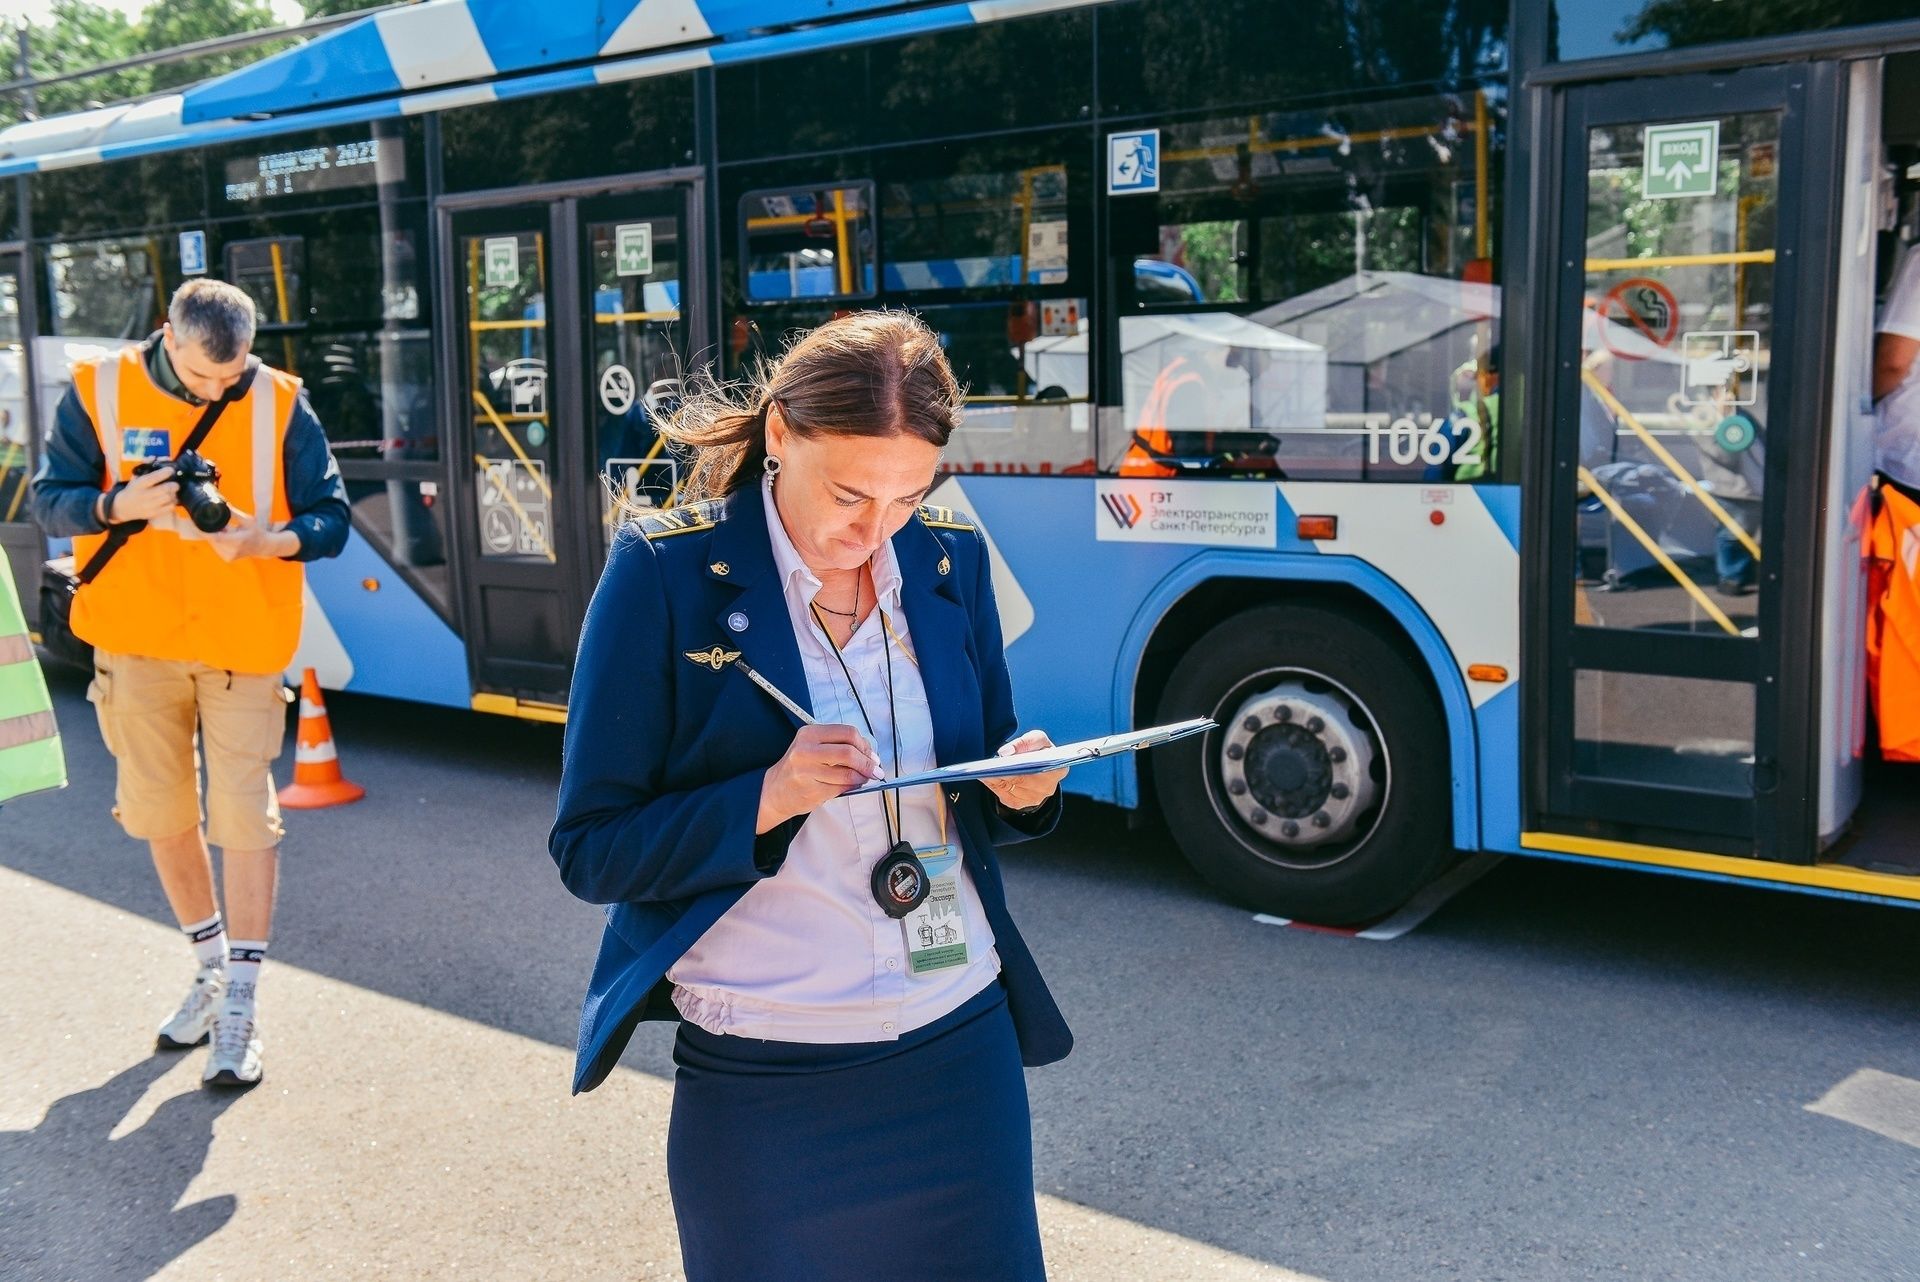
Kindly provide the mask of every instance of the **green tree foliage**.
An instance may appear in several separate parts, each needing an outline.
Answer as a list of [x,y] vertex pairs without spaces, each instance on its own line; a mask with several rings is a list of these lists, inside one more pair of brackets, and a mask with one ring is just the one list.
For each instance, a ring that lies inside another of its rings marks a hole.
[[[53,76],[223,36],[281,25],[268,0],[152,0],[134,21],[117,10],[83,0],[54,0],[49,21],[30,28],[31,73],[38,77]],[[49,85],[37,89],[37,114],[49,116],[163,92],[216,77],[292,46],[293,41],[272,41],[236,50]],[[307,18],[349,13],[386,4],[391,0],[300,0]],[[0,104],[0,126],[21,120],[20,96],[9,93]]]
[[1649,0],[1638,14],[1627,22],[1618,37],[1627,44],[1658,36],[1669,48],[1787,33],[1829,29],[1869,22],[1913,18],[1914,0],[1745,0],[1737,5],[1716,0]]

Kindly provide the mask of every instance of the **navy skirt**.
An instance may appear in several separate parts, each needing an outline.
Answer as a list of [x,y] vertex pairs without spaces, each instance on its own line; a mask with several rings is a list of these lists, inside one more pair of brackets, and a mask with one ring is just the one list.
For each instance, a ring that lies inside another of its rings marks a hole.
[[1020,1055],[1002,987],[996,980],[949,1015],[894,1042],[814,1045],[715,1035],[683,1022],[675,1046],[676,1077],[666,1155],[687,1281],[876,1282],[1045,1282],[1033,1187],[1030,1116]]

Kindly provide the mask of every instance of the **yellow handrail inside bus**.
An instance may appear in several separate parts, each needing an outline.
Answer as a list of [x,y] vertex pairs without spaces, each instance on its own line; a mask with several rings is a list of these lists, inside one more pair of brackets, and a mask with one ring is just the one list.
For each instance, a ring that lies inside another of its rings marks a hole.
[[1589,369],[1582,368],[1582,380],[1617,421],[1625,424],[1682,483],[1686,489],[1726,530],[1737,538],[1756,561],[1761,560],[1761,549],[1757,542],[1638,420]]
[[545,327],[547,323],[543,317],[531,319],[499,320],[488,321],[482,320],[469,321],[468,326],[470,331],[476,333],[486,331],[540,329]]
[[[280,241],[276,239],[269,242],[270,258],[274,275],[278,320],[281,325],[291,324],[283,259]],[[285,368],[291,371],[294,367],[294,355],[291,335],[283,334],[282,340]]]
[[649,322],[658,321],[665,322],[678,320],[681,314],[678,310],[648,311],[609,313],[595,313],[595,323],[608,324],[626,322]]
[[1595,272],[1700,266],[1752,264],[1771,264],[1775,262],[1775,250],[1761,250],[1721,252],[1714,253],[1658,256],[1642,258],[1589,258],[1585,260],[1585,270],[1590,273]]
[[835,186],[832,191],[838,275],[841,293],[850,294],[856,292],[852,274],[852,264],[850,259],[847,220],[845,214],[844,189]]
[[[555,563],[557,559],[538,526],[534,524],[526,511],[492,471],[484,455],[476,453],[474,459],[489,483],[516,513],[524,528],[532,533],[539,545],[541,552],[550,563]],[[538,471],[530,468],[532,473],[545,490],[545,484]]]
[[[495,428],[520,460],[527,465],[529,470],[547,498],[551,501],[551,489],[541,470],[532,466],[533,462],[505,422],[478,390],[474,390],[472,394],[475,401],[483,409]],[[545,421],[542,415],[539,421]]]
[[1732,622],[1632,517],[1618,501],[1600,483],[1590,470],[1583,466],[1578,469],[1579,479],[1595,494],[1614,517],[1724,631],[1733,636],[1740,636],[1740,631]]

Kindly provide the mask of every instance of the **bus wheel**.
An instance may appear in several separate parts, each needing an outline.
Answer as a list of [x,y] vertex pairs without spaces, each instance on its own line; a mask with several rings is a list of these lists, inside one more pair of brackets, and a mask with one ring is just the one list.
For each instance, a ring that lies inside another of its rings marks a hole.
[[1304,605],[1260,607],[1235,616],[1209,631],[1181,658],[1159,703],[1159,722],[1211,715],[1220,729],[1154,750],[1154,777],[1162,813],[1187,858],[1217,889],[1262,911],[1327,925],[1376,920],[1406,900],[1450,859],[1450,766],[1442,711],[1410,660],[1366,626],[1336,609]]

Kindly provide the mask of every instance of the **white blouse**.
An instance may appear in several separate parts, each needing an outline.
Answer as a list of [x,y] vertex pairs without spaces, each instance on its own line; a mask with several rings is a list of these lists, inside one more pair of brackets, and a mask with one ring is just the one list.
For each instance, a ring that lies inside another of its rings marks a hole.
[[[948,1014],[995,979],[1001,965],[971,876],[960,862],[957,902],[967,941],[967,963],[912,975],[902,921],[887,917],[872,897],[869,875],[890,846],[881,793],[833,799],[808,815],[777,873],[753,885],[667,972],[681,1015],[709,1032],[804,1043],[890,1041]],[[763,488],[767,525],[817,721],[853,725],[870,739],[890,776],[896,772],[893,733],[898,726],[898,773],[910,773],[935,766],[932,721],[900,597],[901,573],[890,542],[880,547],[871,564],[878,603],[840,654],[859,689],[859,703],[809,607],[821,583],[802,561],[778,516],[769,481]],[[900,793],[903,836],[919,851],[946,842],[958,854],[961,839],[938,787],[919,787]],[[887,654],[892,651],[892,714],[889,710]]]

